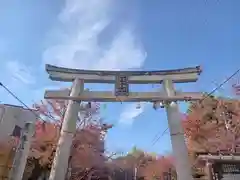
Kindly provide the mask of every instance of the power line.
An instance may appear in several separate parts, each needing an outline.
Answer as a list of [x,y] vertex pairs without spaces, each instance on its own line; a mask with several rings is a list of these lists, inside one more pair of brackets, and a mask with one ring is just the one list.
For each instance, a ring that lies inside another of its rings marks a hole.
[[[199,100],[200,103],[208,97],[210,96],[219,89],[230,80],[236,75],[240,72],[240,69],[239,69],[236,71],[224,81],[216,87],[203,98],[204,99]],[[153,141],[152,146],[156,144],[163,136],[169,128],[168,126],[160,135],[160,133],[156,133],[158,134],[154,136],[153,140],[151,141]],[[197,104],[195,103],[195,106],[193,105],[194,108]],[[157,135],[158,136],[158,138],[156,139]]]
[[[34,109],[31,108],[25,103],[14,93],[1,82],[0,81],[0,86],[4,88],[7,92],[19,102],[28,110],[30,110],[36,117],[40,119],[44,122],[45,122],[47,121],[43,119],[40,115],[36,113]],[[48,114],[45,114],[43,115],[51,119],[52,120],[53,120],[57,122],[58,120],[52,116]]]
[[2,83],[0,81],[0,86],[1,86],[12,96],[23,105],[28,109],[32,109],[30,108],[19,98],[11,91]]
[[15,94],[1,82],[0,83],[1,88],[2,87],[12,96],[26,108],[28,109],[26,110],[30,110],[37,118],[40,118],[43,122],[47,122],[42,118],[40,117],[42,116],[38,116],[40,115],[36,113],[35,110],[34,110],[31,108],[25,103]]
[[168,128],[166,128],[161,134],[160,136],[157,136],[161,133],[159,133],[154,137],[157,137],[155,140],[154,139],[152,145],[153,147],[166,132],[167,132]]

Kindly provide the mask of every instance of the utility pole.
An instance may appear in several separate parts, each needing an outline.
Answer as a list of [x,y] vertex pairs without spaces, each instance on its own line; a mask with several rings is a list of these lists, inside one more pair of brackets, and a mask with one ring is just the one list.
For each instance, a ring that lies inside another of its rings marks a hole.
[[9,176],[9,180],[22,180],[22,179],[26,164],[28,155],[30,150],[31,141],[32,135],[33,137],[34,131],[35,123],[30,122],[26,122],[21,134],[20,139],[20,141],[16,150],[16,153],[13,162],[13,167],[10,172]]
[[[69,100],[67,108],[65,114],[62,127],[61,129],[60,136],[53,163],[50,175],[49,180],[64,180],[67,172],[70,153],[72,142],[76,129],[76,125],[78,117],[78,114],[80,106],[80,101],[70,100]],[[70,95],[71,97],[75,97],[80,95],[84,88],[84,86],[83,81],[77,78],[76,78],[73,83],[73,84]]]
[[[203,93],[193,92],[179,92],[174,90],[173,83],[181,83],[196,82],[201,72],[200,66],[187,68],[171,70],[153,71],[102,71],[86,70],[72,69],[46,65],[46,70],[48,73],[51,80],[67,82],[76,82],[76,79],[80,79],[84,81],[84,83],[115,83],[115,94],[111,91],[75,91],[78,93],[73,93],[73,87],[71,91],[67,90],[59,90],[55,91],[49,90],[45,92],[45,99],[61,99],[68,100],[71,102],[78,101],[118,102],[151,102],[154,104],[164,104],[166,108],[173,150],[176,161],[176,169],[178,177],[178,180],[193,180],[190,163],[188,158],[180,116],[177,101],[194,101],[203,99]],[[67,169],[67,165],[69,154],[70,145],[63,146],[62,144],[72,142],[70,134],[68,138],[60,137],[58,149],[56,153],[56,161],[53,166],[51,173],[50,180],[64,180],[65,174]],[[129,84],[158,84],[163,82],[163,88],[164,92],[129,92]],[[74,107],[69,105],[68,108],[69,113],[65,114],[64,121],[71,121],[71,124],[76,128],[77,111],[70,110]],[[57,153],[62,151],[68,152],[60,155]],[[78,84],[79,87],[83,87],[83,84]],[[61,136],[66,136],[62,131]],[[69,117],[71,113],[71,119]],[[61,148],[67,148],[64,150]],[[57,156],[61,156],[58,159]],[[57,168],[57,166],[63,166]]]

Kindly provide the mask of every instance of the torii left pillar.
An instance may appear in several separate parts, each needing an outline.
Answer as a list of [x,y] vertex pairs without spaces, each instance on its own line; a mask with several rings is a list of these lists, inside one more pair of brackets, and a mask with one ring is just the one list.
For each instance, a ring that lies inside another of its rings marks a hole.
[[[61,130],[60,136],[53,163],[50,175],[49,180],[65,180],[65,177],[67,172],[70,153],[70,152],[72,145],[73,138],[76,131],[76,126],[80,104],[80,102],[79,101],[69,100],[67,108],[65,114]],[[75,79],[71,90],[70,97],[76,97],[80,95],[83,92],[84,88],[84,81],[79,79]]]

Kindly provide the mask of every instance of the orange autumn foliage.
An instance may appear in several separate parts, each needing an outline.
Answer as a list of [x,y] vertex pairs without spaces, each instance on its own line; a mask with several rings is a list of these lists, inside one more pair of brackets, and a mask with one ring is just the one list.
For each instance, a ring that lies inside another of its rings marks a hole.
[[[31,148],[24,175],[24,179],[30,178],[30,176],[34,179],[38,178],[41,174],[43,170],[45,171],[49,171],[53,160],[56,147],[59,138],[62,121],[67,107],[66,101],[51,100],[47,100],[37,104],[34,104],[33,107],[36,108],[41,118],[36,122],[35,133],[31,144]],[[70,165],[74,168],[79,170],[100,164],[105,161],[104,152],[104,138],[102,137],[105,132],[113,126],[107,124],[103,124],[102,120],[99,116],[99,112],[100,106],[96,103],[82,103],[80,108],[80,112],[77,123],[77,131],[74,138],[73,142]],[[16,144],[11,144],[7,142],[2,145],[1,151],[8,151],[14,147],[16,147]]]
[[165,172],[169,172],[169,169],[173,170],[172,171],[173,177],[175,174],[175,170],[174,165],[173,167],[174,162],[173,158],[170,156],[165,156],[167,157],[161,156],[162,157],[152,156],[151,154],[143,152],[135,147],[134,147],[132,152],[129,153],[125,156],[120,157],[113,160],[111,166],[114,168],[120,168],[124,170],[130,170],[130,172],[133,172],[134,168],[137,167],[137,177],[139,178],[143,178],[143,176],[146,180],[150,180],[159,178],[163,179],[163,176]]
[[240,101],[235,99],[218,98],[211,96],[212,97],[207,97],[202,101],[194,103],[190,106],[185,118],[183,124],[185,131],[186,142],[188,146],[190,152],[206,152],[229,151],[239,151],[238,147],[240,144]]

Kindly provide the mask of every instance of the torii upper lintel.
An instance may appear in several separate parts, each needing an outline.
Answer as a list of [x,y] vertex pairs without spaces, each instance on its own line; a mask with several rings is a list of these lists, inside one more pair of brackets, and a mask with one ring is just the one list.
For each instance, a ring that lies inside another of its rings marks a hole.
[[72,82],[75,78],[83,79],[87,83],[115,83],[116,77],[120,75],[124,75],[128,77],[129,84],[157,84],[161,83],[165,79],[171,79],[174,83],[178,83],[197,82],[198,78],[202,71],[200,66],[184,68],[180,69],[165,70],[153,71],[115,71],[93,70],[87,70],[75,69],[59,67],[47,64],[46,66],[46,70],[51,80],[59,81]]

